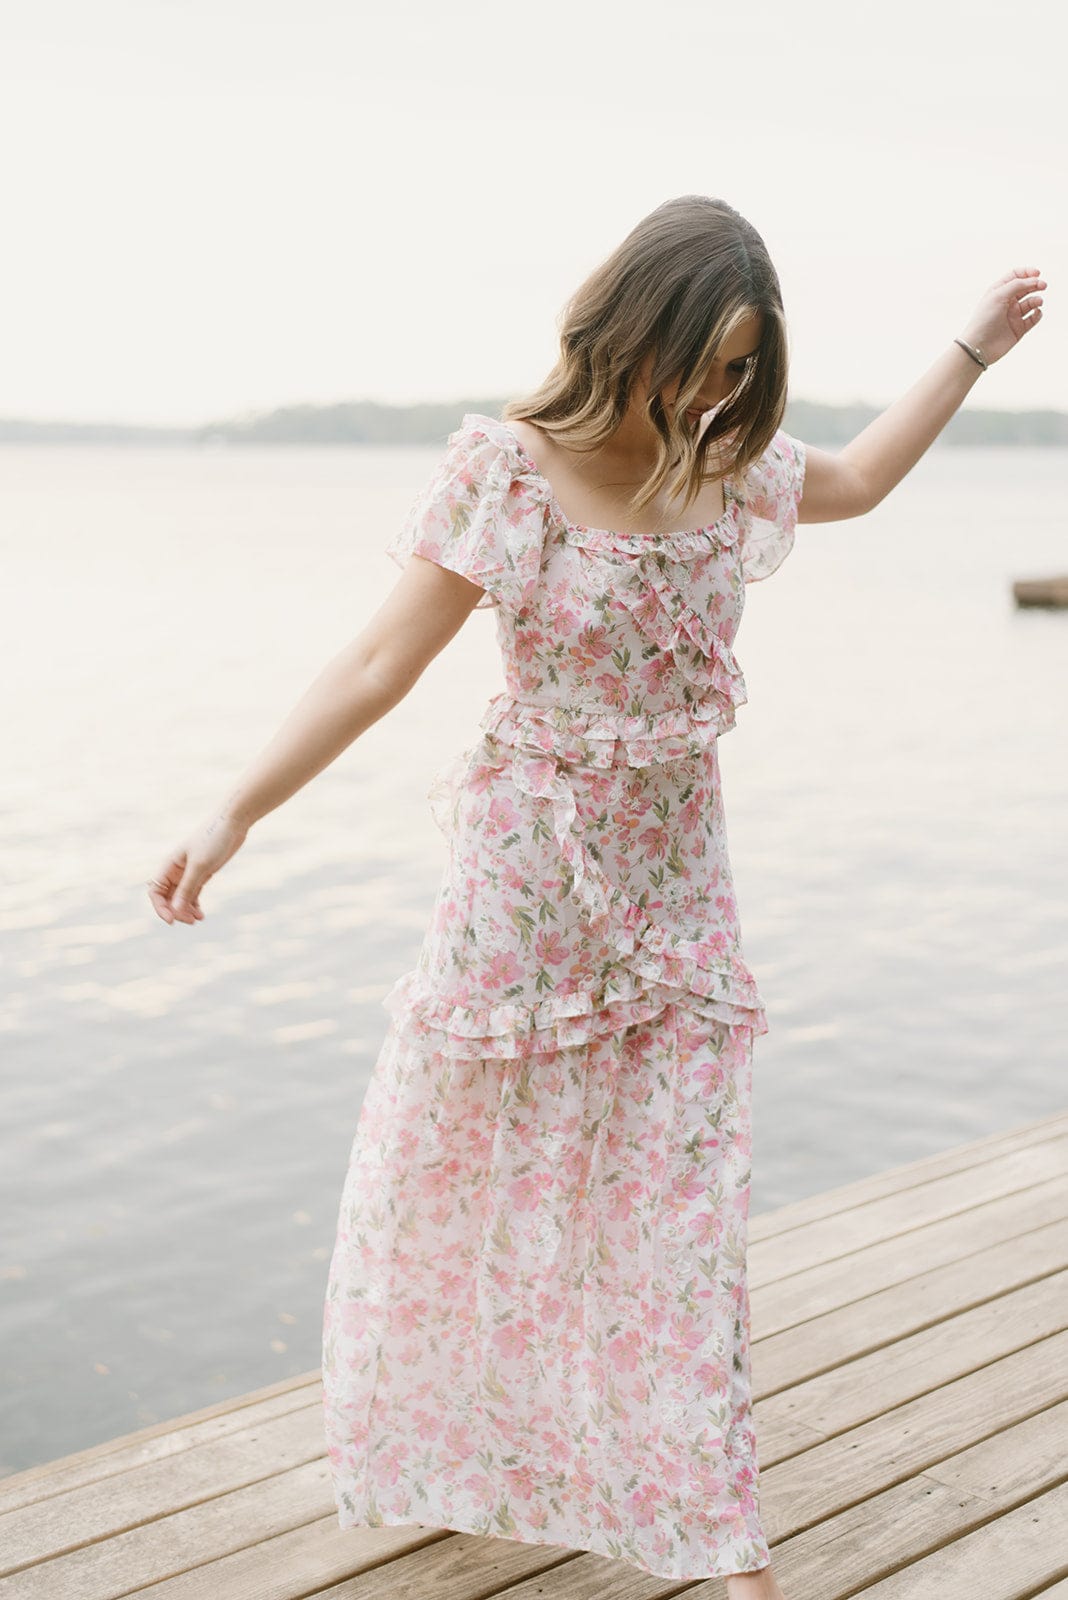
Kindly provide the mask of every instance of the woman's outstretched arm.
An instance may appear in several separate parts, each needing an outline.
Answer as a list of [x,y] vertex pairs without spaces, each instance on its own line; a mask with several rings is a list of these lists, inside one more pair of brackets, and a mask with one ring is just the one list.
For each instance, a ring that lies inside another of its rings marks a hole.
[[[879,503],[913,467],[949,421],[976,382],[984,376],[984,369],[952,339],[915,385],[864,428],[852,441],[834,453],[806,445],[806,468],[798,515],[799,522],[834,521],[862,515]],[[1011,269],[987,291],[959,336],[978,350],[991,367],[1041,320],[1042,289],[1047,285],[1034,267]]]
[[405,697],[427,666],[457,632],[484,591],[477,583],[413,554],[383,604],[360,633],[325,666],[215,813],[165,858],[148,887],[151,901],[163,921],[192,923],[204,917],[197,897],[204,885],[239,848],[254,823],[283,803],[340,755],[361,734]]

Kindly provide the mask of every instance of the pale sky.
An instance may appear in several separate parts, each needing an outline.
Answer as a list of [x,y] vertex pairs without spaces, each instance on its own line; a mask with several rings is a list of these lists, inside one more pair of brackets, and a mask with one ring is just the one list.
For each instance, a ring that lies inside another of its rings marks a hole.
[[963,328],[982,291],[1009,267],[1038,267],[1047,281],[1044,323],[972,388],[969,407],[1068,409],[1068,352],[1064,338],[1068,245],[1068,127],[1062,101],[1065,22],[1055,0],[1014,8],[988,0],[897,0],[874,11],[856,0],[749,0],[730,6],[711,0],[545,0],[545,4],[455,0],[0,0],[0,140],[3,146],[4,310],[0,416],[185,425],[278,405],[364,399],[399,402],[518,394],[541,379],[557,355],[556,319],[567,296],[643,215],[669,196],[697,191],[728,199],[763,235],[779,273],[790,330],[792,397],[889,404]]

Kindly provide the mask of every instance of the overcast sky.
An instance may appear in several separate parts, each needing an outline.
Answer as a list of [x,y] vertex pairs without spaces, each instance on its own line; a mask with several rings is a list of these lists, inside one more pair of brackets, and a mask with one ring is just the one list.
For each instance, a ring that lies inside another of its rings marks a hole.
[[791,396],[888,404],[960,333],[980,293],[1007,268],[1037,266],[1048,281],[1043,324],[972,388],[968,406],[1068,408],[1062,269],[1068,252],[1068,127],[1063,108],[1063,18],[1053,0],[1016,8],[985,0],[895,0],[876,13],[856,1],[576,0],[287,0],[0,0],[0,138],[3,147],[4,323],[0,416],[186,424],[282,404],[368,398],[394,402],[518,394],[541,379],[556,357],[556,318],[568,294],[642,216],[669,196],[697,191],[728,199],[764,236],[781,278],[792,347]]

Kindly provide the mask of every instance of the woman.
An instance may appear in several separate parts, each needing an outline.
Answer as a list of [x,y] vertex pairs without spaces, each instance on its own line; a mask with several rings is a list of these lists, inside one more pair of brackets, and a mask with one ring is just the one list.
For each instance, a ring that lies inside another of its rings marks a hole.
[[751,1408],[746,1270],[752,1042],[768,1028],[761,997],[744,958],[725,835],[717,743],[747,695],[733,647],[747,584],[772,574],[792,547],[795,524],[858,517],[879,503],[921,457],[980,376],[1040,320],[1043,282],[1033,268],[1007,272],[913,388],[835,455],[803,444],[782,430],[789,364],[780,286],[760,236],[730,205],[688,195],[657,207],[579,289],[563,316],[560,359],[538,391],[497,418],[468,413],[387,550],[405,569],[380,610],[315,683],[217,815],[163,862],[150,894],[164,921],[200,919],[199,892],[262,816],[280,805],[401,699],[474,608],[494,608],[507,688],[486,706],[478,741],[452,763],[430,794],[450,855],[417,965],[385,997],[392,1018],[360,1114],[340,1210],[322,1327],[325,1427],[341,1526],[417,1523],[601,1552],[668,1579],[725,1575],[731,1600],[781,1600],[761,1522]]

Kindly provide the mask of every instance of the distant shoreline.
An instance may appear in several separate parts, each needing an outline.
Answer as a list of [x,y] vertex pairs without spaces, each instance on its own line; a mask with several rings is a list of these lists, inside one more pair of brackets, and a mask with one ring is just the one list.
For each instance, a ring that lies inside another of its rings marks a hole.
[[[56,444],[212,447],[251,445],[383,446],[392,445],[441,447],[467,411],[498,416],[507,400],[477,398],[462,403],[395,406],[367,401],[325,405],[297,405],[246,414],[189,428],[144,426],[118,423],[43,422],[0,417],[0,444]],[[934,445],[1068,446],[1068,413],[1054,410],[1000,411],[966,407],[954,414]],[[849,405],[828,405],[799,399],[789,402],[784,421],[785,430],[815,444],[833,447],[846,443],[886,407],[857,402]]]

